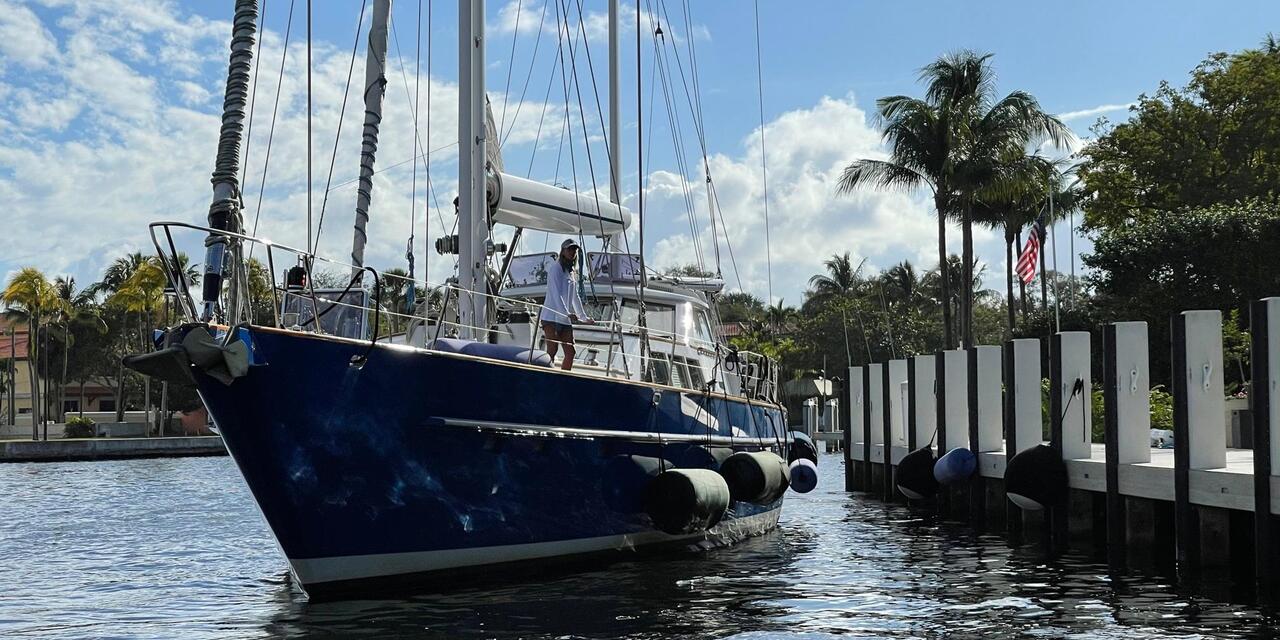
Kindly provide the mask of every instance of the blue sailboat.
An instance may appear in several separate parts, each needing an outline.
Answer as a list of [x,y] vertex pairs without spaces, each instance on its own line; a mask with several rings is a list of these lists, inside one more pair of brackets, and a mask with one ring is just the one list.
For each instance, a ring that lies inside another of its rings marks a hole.
[[[633,215],[618,204],[616,183],[612,202],[505,174],[486,155],[482,0],[460,0],[460,157],[459,234],[445,242],[460,255],[457,281],[422,299],[401,333],[383,330],[388,315],[376,270],[362,264],[369,182],[361,187],[351,284],[343,289],[317,289],[311,276],[320,255],[245,235],[239,214],[238,146],[255,31],[256,1],[237,0],[227,96],[208,226],[163,221],[152,225],[152,235],[188,320],[163,333],[157,351],[127,358],[130,368],[196,387],[297,580],[313,598],[373,587],[448,583],[457,577],[495,575],[516,564],[592,559],[650,549],[731,543],[776,527],[792,463],[799,457],[817,459],[812,446],[789,435],[777,394],[777,365],[763,356],[732,350],[716,332],[714,297],[724,285],[719,279],[667,277],[646,273],[643,256],[617,250]],[[583,261],[585,302],[595,323],[576,327],[578,349],[571,371],[551,366],[537,325],[550,255],[509,252],[499,268],[491,229],[503,224],[525,229],[599,237],[604,248]],[[370,36],[365,142],[376,147],[390,0],[375,1]],[[191,292],[177,268],[174,232],[204,232],[207,251],[201,292]],[[269,320],[252,317],[244,250],[255,243],[265,253],[272,279]],[[275,281],[275,263],[284,254],[298,259],[281,284]],[[361,180],[372,177],[372,152],[362,158]],[[615,108],[613,173],[617,173]]]

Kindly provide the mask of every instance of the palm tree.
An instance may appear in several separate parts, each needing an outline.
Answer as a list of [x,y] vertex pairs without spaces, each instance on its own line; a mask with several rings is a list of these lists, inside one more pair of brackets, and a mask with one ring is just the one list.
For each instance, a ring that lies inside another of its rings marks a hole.
[[398,326],[406,313],[412,313],[412,309],[406,311],[406,305],[408,298],[408,289],[414,284],[406,270],[399,268],[392,268],[383,271],[379,277],[382,298],[379,303],[390,312],[390,322],[392,333],[396,332]]
[[85,290],[88,295],[95,296],[109,296],[117,291],[139,267],[149,260],[142,252],[136,252],[116,259],[105,269],[101,280],[92,284]]
[[797,314],[797,309],[785,306],[784,301],[780,298],[777,304],[767,307],[765,314],[765,319],[770,334],[774,336],[785,332],[790,324]]
[[[991,189],[1008,169],[1001,162],[1007,151],[1047,137],[1057,144],[1070,135],[1064,124],[1041,110],[1035,98],[1018,90],[995,102],[994,75],[990,63],[991,55],[962,51],[945,55],[923,69],[921,75],[927,86],[924,100],[901,96],[883,98],[877,102],[879,119],[884,123],[884,138],[890,148],[890,161],[859,159],[845,168],[837,189],[844,194],[862,186],[912,189],[927,185],[932,190],[939,227],[939,263],[943,300],[951,300],[944,226],[948,217],[959,217],[964,243],[961,280],[967,287],[960,299],[964,345],[972,345],[972,288],[968,285],[973,281],[972,210],[979,192]],[[949,304],[943,308],[947,347],[953,346]]]
[[975,96],[989,93],[993,79],[986,64],[991,54],[979,56],[968,50],[946,55],[920,70],[920,79],[926,83],[925,99],[919,99],[901,95],[881,98],[877,103],[877,118],[883,129],[883,138],[889,147],[890,160],[860,159],[845,167],[837,186],[837,193],[849,193],[861,187],[913,190],[925,185],[931,189],[938,223],[938,247],[945,348],[953,347],[951,299],[946,240],[946,225],[948,218],[954,216],[957,191],[955,168]]
[[[1046,139],[1059,148],[1071,135],[1069,129],[1057,118],[1044,112],[1034,97],[1024,92],[1015,91],[995,102],[991,86],[987,84],[985,90],[973,94],[966,116],[970,119],[963,142],[963,151],[956,166],[958,196],[955,202],[960,209],[963,238],[963,262],[966,291],[962,298],[964,342],[968,347],[973,345],[973,328],[972,324],[974,265],[972,234],[975,208],[979,207],[984,199],[1005,200],[1025,192],[1028,182],[1040,166],[1040,162],[1026,159],[1025,148]],[[993,76],[985,57],[982,69]]]
[[[116,306],[124,312],[126,324],[129,312],[137,315],[137,349],[148,350],[149,334],[153,321],[162,310],[164,302],[164,292],[168,279],[158,260],[144,259],[107,300],[107,304]],[[123,421],[124,370],[122,363],[118,368],[117,395],[122,399],[117,405],[117,421]],[[149,409],[149,392],[146,400]]]
[[998,181],[994,181],[979,194],[972,208],[972,221],[983,226],[1002,231],[1004,236],[1006,273],[1005,278],[1007,300],[1008,328],[1011,336],[1016,327],[1014,284],[1015,249],[1021,229],[1035,221],[1040,211],[1039,205],[1044,199],[1047,186],[1055,170],[1055,164],[1042,156],[1026,153],[1025,149],[1010,149],[1002,163],[1004,168]]
[[866,261],[865,257],[856,267],[852,263],[849,251],[841,255],[834,255],[824,263],[828,273],[813,275],[808,282],[810,288],[809,295],[810,300],[818,300],[841,296],[851,295],[859,292],[864,283],[859,274]]
[[884,288],[884,292],[890,305],[901,305],[914,306],[922,298],[922,281],[914,266],[910,261],[903,261],[886,270],[881,276],[881,282]]
[[0,298],[6,304],[9,315],[26,320],[28,327],[28,370],[32,393],[32,417],[33,439],[37,438],[37,426],[40,422],[41,416],[40,391],[37,374],[37,364],[40,353],[37,339],[42,320],[57,308],[59,302],[53,286],[39,269],[28,267],[22,269],[11,278]]
[[86,292],[78,290],[73,276],[57,276],[52,284],[54,293],[58,301],[56,308],[51,316],[51,322],[59,327],[62,339],[62,357],[61,374],[58,380],[58,404],[54,409],[55,413],[62,410],[56,407],[65,407],[67,374],[70,347],[72,342],[70,327],[71,323],[91,313],[87,308],[93,299]]

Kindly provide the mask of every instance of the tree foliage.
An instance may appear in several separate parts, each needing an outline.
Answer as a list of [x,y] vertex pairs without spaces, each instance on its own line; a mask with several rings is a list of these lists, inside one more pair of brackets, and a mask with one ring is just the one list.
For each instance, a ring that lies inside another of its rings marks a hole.
[[1214,53],[1195,68],[1186,87],[1177,88],[1163,81],[1153,95],[1140,95],[1127,122],[1113,125],[1102,119],[1094,128],[1097,139],[1082,152],[1085,159],[1079,173],[1091,197],[1085,207],[1085,226],[1092,229],[1116,228],[1128,223],[1170,218],[1187,209],[1271,197],[1280,183],[1280,50],[1273,45],[1232,54]]

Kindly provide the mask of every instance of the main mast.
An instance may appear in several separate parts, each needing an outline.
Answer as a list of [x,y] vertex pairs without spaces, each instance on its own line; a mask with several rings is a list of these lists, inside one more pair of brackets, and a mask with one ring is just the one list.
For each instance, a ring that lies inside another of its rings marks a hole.
[[365,115],[364,120],[351,261],[353,266],[352,278],[363,266],[363,259],[367,238],[366,228],[373,184],[374,165],[378,142],[386,82],[385,74],[387,50],[387,32],[392,0],[375,0],[368,38],[364,93]]
[[488,232],[485,162],[486,158],[485,103],[484,0],[459,0],[459,178],[458,228],[459,278],[458,306],[461,337],[482,340],[487,337],[487,297],[488,290],[487,261]]
[[[610,188],[609,194],[610,203],[621,205],[621,147],[620,80],[619,74],[620,60],[619,0],[610,0],[608,17],[609,37],[609,132]],[[608,238],[610,247],[616,251],[623,245],[624,230]]]

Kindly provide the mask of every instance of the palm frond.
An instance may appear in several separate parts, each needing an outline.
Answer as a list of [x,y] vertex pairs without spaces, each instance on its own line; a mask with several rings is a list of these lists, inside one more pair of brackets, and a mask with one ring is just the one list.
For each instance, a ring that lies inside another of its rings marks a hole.
[[837,184],[837,193],[848,194],[862,187],[869,187],[883,189],[910,189],[924,184],[933,185],[923,174],[909,168],[887,161],[864,159],[855,161],[845,168]]

